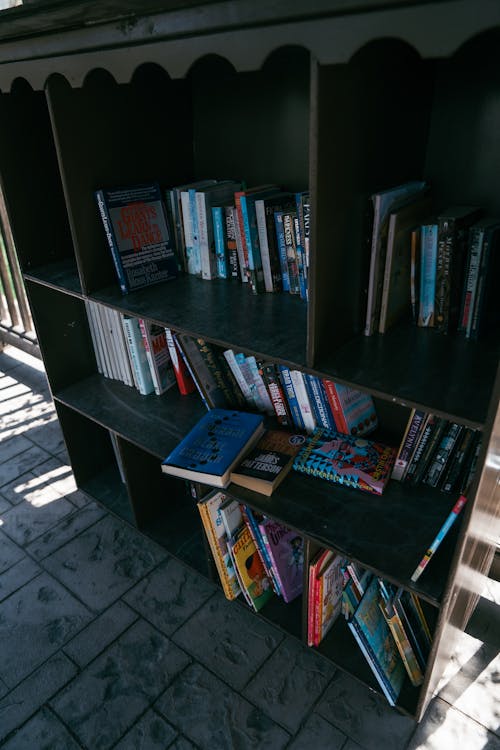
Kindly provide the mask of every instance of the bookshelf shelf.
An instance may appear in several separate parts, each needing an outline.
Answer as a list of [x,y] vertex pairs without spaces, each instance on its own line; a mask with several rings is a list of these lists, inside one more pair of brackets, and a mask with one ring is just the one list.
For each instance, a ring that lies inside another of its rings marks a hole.
[[[162,474],[159,463],[205,412],[197,395],[140,396],[134,389],[99,376],[86,311],[89,300],[244,353],[326,377],[371,393],[375,397],[382,441],[398,446],[411,408],[416,407],[482,431],[483,441],[476,478],[461,517],[416,585],[409,578],[455,500],[436,490],[392,481],[381,498],[297,475],[289,476],[270,498],[231,486],[228,493],[297,530],[306,539],[306,563],[323,544],[346,555],[396,584],[418,594],[434,619],[434,641],[423,688],[404,687],[397,707],[420,719],[447,664],[452,635],[463,630],[479,595],[470,589],[471,574],[486,573],[492,556],[491,539],[481,534],[496,517],[498,418],[498,340],[473,342],[400,323],[382,336],[363,337],[370,255],[366,234],[372,193],[414,179],[430,181],[437,210],[452,204],[480,205],[487,214],[500,216],[499,126],[500,7],[489,0],[351,2],[315,0],[306,7],[298,2],[183,3],[174,11],[159,0],[139,21],[153,14],[157,35],[145,35],[146,23],[131,24],[128,32],[101,7],[88,3],[85,24],[70,10],[14,8],[0,16],[0,46],[7,61],[0,69],[0,174],[10,221],[52,393],[78,486],[208,577],[211,566],[195,501],[187,495],[185,483]],[[122,296],[93,196],[96,189],[157,180],[166,187],[209,177],[244,179],[248,185],[275,183],[293,191],[309,189],[311,201],[311,244],[308,304],[288,294],[256,294],[224,280],[208,282],[189,276]],[[340,620],[318,649],[327,658],[377,690],[374,679],[349,631]],[[294,636],[305,638],[304,597],[289,605],[274,601],[262,614]]]

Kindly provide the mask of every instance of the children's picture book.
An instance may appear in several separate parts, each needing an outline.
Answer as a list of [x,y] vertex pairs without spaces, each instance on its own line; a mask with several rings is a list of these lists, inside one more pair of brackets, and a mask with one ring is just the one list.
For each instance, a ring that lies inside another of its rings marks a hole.
[[307,439],[302,434],[294,434],[280,430],[267,430],[255,446],[241,461],[231,473],[231,482],[259,493],[270,496],[276,488],[280,484],[290,471],[294,458]]
[[240,587],[231,557],[228,551],[227,537],[220,510],[221,506],[226,502],[227,496],[219,491],[213,491],[200,500],[197,505],[221,582],[225,596],[230,600],[236,598],[240,592]]
[[127,187],[96,190],[95,196],[106,236],[112,255],[121,290],[125,293],[160,282],[176,278],[178,274],[178,265],[174,250],[174,243],[168,226],[159,185],[154,182]]
[[255,414],[221,409],[212,409],[206,413],[172,452],[162,461],[162,471],[168,474],[222,488],[228,487],[231,472],[241,458],[257,441],[264,431],[263,416]]
[[314,637],[313,645],[318,646],[330,630],[341,611],[342,595],[344,580],[342,568],[345,559],[330,550],[327,555],[320,560],[320,564],[315,574],[315,607],[316,611]]
[[396,453],[394,448],[381,443],[321,428],[317,428],[307,440],[294,460],[293,467],[296,471],[339,484],[359,489],[374,494],[381,495],[390,477]]
[[246,593],[246,599],[255,611],[259,611],[274,595],[272,587],[257,550],[249,529],[245,523],[236,533],[230,543],[232,556],[241,587]]
[[383,692],[391,705],[395,705],[405,678],[406,670],[391,632],[379,605],[381,598],[379,592],[377,580],[374,576],[348,624],[363,652]]
[[270,518],[264,518],[259,525],[264,543],[268,552],[271,563],[279,582],[279,588],[284,600],[288,603],[300,595],[303,589],[303,554],[304,540],[297,532]]

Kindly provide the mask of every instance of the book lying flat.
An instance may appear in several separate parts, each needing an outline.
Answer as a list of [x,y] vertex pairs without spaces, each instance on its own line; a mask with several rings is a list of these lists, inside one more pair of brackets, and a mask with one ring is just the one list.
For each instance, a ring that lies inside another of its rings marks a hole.
[[292,467],[297,471],[333,482],[380,495],[383,491],[390,477],[396,453],[394,448],[381,443],[321,428],[317,428],[296,457]]
[[257,492],[270,496],[276,487],[280,484],[290,471],[294,458],[306,440],[303,435],[289,433],[285,431],[275,430],[268,430],[260,439],[254,448],[246,454],[242,460],[231,473],[231,482]]
[[162,462],[162,472],[193,481],[224,488],[229,484],[231,471],[234,467],[259,438],[264,430],[262,415],[222,409],[213,409],[206,413],[179,444]]

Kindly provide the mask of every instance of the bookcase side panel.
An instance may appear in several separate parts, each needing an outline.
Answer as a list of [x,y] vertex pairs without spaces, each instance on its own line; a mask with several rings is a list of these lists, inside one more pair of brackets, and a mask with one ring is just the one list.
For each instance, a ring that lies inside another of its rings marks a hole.
[[88,293],[116,282],[114,268],[94,196],[94,190],[105,187],[118,187],[156,180],[164,187],[192,178],[192,147],[190,101],[184,82],[172,82],[164,72],[153,66],[145,65],[138,70],[129,84],[118,84],[103,70],[92,70],[81,89],[73,89],[59,75],[49,78],[47,89],[74,241],[84,283],[84,290]]
[[74,261],[74,257],[68,219],[46,103],[43,92],[33,92],[26,82],[19,80],[14,85],[11,93],[0,95],[0,169],[4,194],[21,270],[26,272],[46,264],[66,259]]
[[314,225],[314,260],[311,271],[315,302],[315,343],[318,357],[361,333],[364,327],[370,258],[370,227],[371,196],[374,192],[422,176],[428,125],[431,87],[429,77],[429,64],[422,61],[412,48],[396,40],[377,40],[360,49],[346,65],[320,66],[318,72],[315,153],[311,155],[315,212]]
[[96,362],[83,301],[77,297],[60,292],[43,285],[27,280],[26,289],[32,312],[38,339],[49,383],[53,394],[59,389],[67,386],[96,371]]

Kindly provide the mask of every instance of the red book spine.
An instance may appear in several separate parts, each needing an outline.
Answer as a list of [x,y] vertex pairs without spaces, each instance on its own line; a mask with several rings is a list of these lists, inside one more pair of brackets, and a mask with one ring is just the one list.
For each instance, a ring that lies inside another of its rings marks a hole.
[[348,428],[338,395],[335,383],[327,379],[323,379],[323,382],[328,401],[335,423],[337,431],[345,434],[349,434]]
[[165,329],[168,347],[175,375],[179,390],[182,395],[187,395],[193,392],[196,387],[194,382],[178,349],[175,341],[169,328]]

